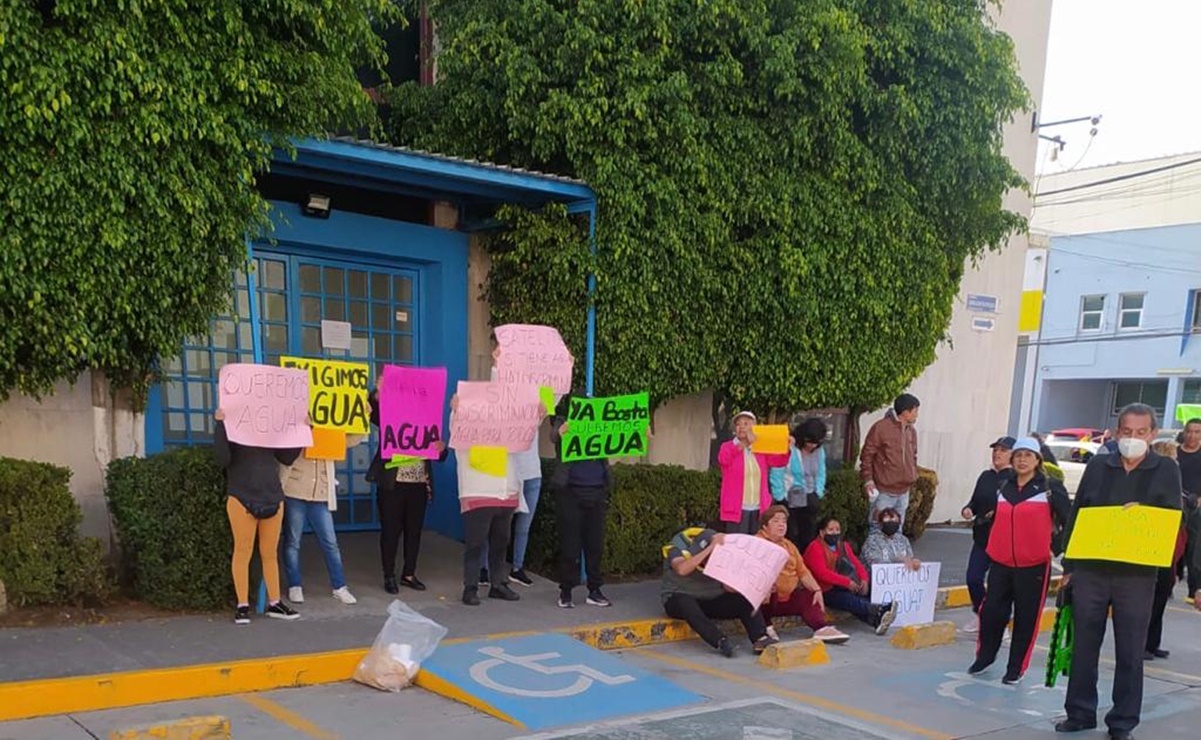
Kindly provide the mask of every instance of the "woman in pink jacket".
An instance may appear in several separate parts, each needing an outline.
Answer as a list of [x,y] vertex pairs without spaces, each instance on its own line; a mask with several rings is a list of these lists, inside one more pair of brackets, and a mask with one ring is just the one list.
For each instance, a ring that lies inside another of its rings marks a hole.
[[720,519],[727,524],[727,533],[754,534],[759,530],[760,516],[772,503],[768,482],[768,468],[786,466],[789,461],[789,453],[775,454],[756,453],[750,450],[756,439],[753,429],[757,420],[752,412],[742,411],[735,416],[733,422],[735,438],[723,444],[719,451],[718,462],[722,472],[722,481],[720,495]]

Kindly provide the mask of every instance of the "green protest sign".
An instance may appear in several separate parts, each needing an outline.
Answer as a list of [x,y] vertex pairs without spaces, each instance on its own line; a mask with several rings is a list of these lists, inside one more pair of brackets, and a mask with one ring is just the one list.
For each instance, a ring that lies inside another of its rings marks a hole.
[[647,392],[604,398],[571,398],[567,421],[568,429],[561,442],[562,462],[615,457],[642,456],[647,455],[647,433],[650,422],[649,397]]

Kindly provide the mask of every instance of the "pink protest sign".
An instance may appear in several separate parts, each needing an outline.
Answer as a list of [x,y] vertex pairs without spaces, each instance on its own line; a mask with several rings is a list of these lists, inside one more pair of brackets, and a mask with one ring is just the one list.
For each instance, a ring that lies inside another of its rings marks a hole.
[[741,593],[753,607],[758,608],[770,594],[780,573],[789,558],[785,549],[762,538],[748,535],[729,534],[724,537],[724,543],[715,548],[704,567],[704,574]]
[[243,445],[272,448],[303,448],[313,446],[312,429],[306,422],[309,403],[309,388],[308,375],[305,370],[244,363],[232,363],[222,367],[219,374],[219,406],[224,412],[226,433],[229,441]]
[[436,459],[440,456],[433,444],[444,437],[442,424],[447,378],[446,368],[421,368],[386,365],[383,371],[379,394],[382,459],[389,460],[396,455]]
[[508,324],[496,328],[495,333],[500,350],[497,362],[498,380],[503,383],[551,387],[558,397],[571,391],[573,359],[558,331],[552,327],[539,325]]
[[450,447],[456,450],[467,450],[473,446],[503,447],[512,453],[529,449],[537,433],[537,429],[545,413],[537,384],[507,384],[499,382],[459,382],[457,393],[457,409],[451,413]]

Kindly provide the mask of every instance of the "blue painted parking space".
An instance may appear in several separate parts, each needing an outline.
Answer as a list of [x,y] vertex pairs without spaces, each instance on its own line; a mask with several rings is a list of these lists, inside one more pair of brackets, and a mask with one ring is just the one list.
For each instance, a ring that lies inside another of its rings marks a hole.
[[441,646],[420,668],[431,676],[444,694],[534,730],[666,710],[703,701],[700,696],[687,691],[662,678],[558,633],[496,640],[482,640]]

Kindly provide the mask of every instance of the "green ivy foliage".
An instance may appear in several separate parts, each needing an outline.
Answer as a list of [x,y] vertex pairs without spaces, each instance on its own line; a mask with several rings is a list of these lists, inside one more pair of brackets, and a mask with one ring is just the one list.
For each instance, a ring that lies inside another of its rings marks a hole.
[[931,362],[947,328],[965,261],[1002,246],[1024,220],[1001,206],[1003,193],[1024,183],[1002,154],[1002,125],[1027,103],[1010,39],[990,23],[986,0],[514,0],[502,3],[429,0],[439,33],[438,85],[393,89],[389,134],[394,142],[575,176],[599,192],[598,258],[591,263],[582,222],[557,210],[535,215],[504,212],[511,229],[492,241],[493,273],[488,292],[495,320],[555,323],[582,358],[586,270],[594,266],[598,276],[598,392],[648,388],[656,400],[708,389],[721,390],[739,405],[763,409],[830,406],[876,407],[891,399]]
[[38,395],[87,368],[104,369],[120,386],[143,384],[158,357],[175,355],[186,336],[205,333],[210,318],[229,304],[231,270],[244,266],[247,238],[267,229],[265,202],[255,190],[255,175],[265,170],[275,147],[287,148],[290,139],[358,126],[374,120],[374,108],[355,76],[357,67],[381,65],[384,46],[372,27],[398,17],[390,0],[0,0],[0,286],[0,400],[13,390]]

